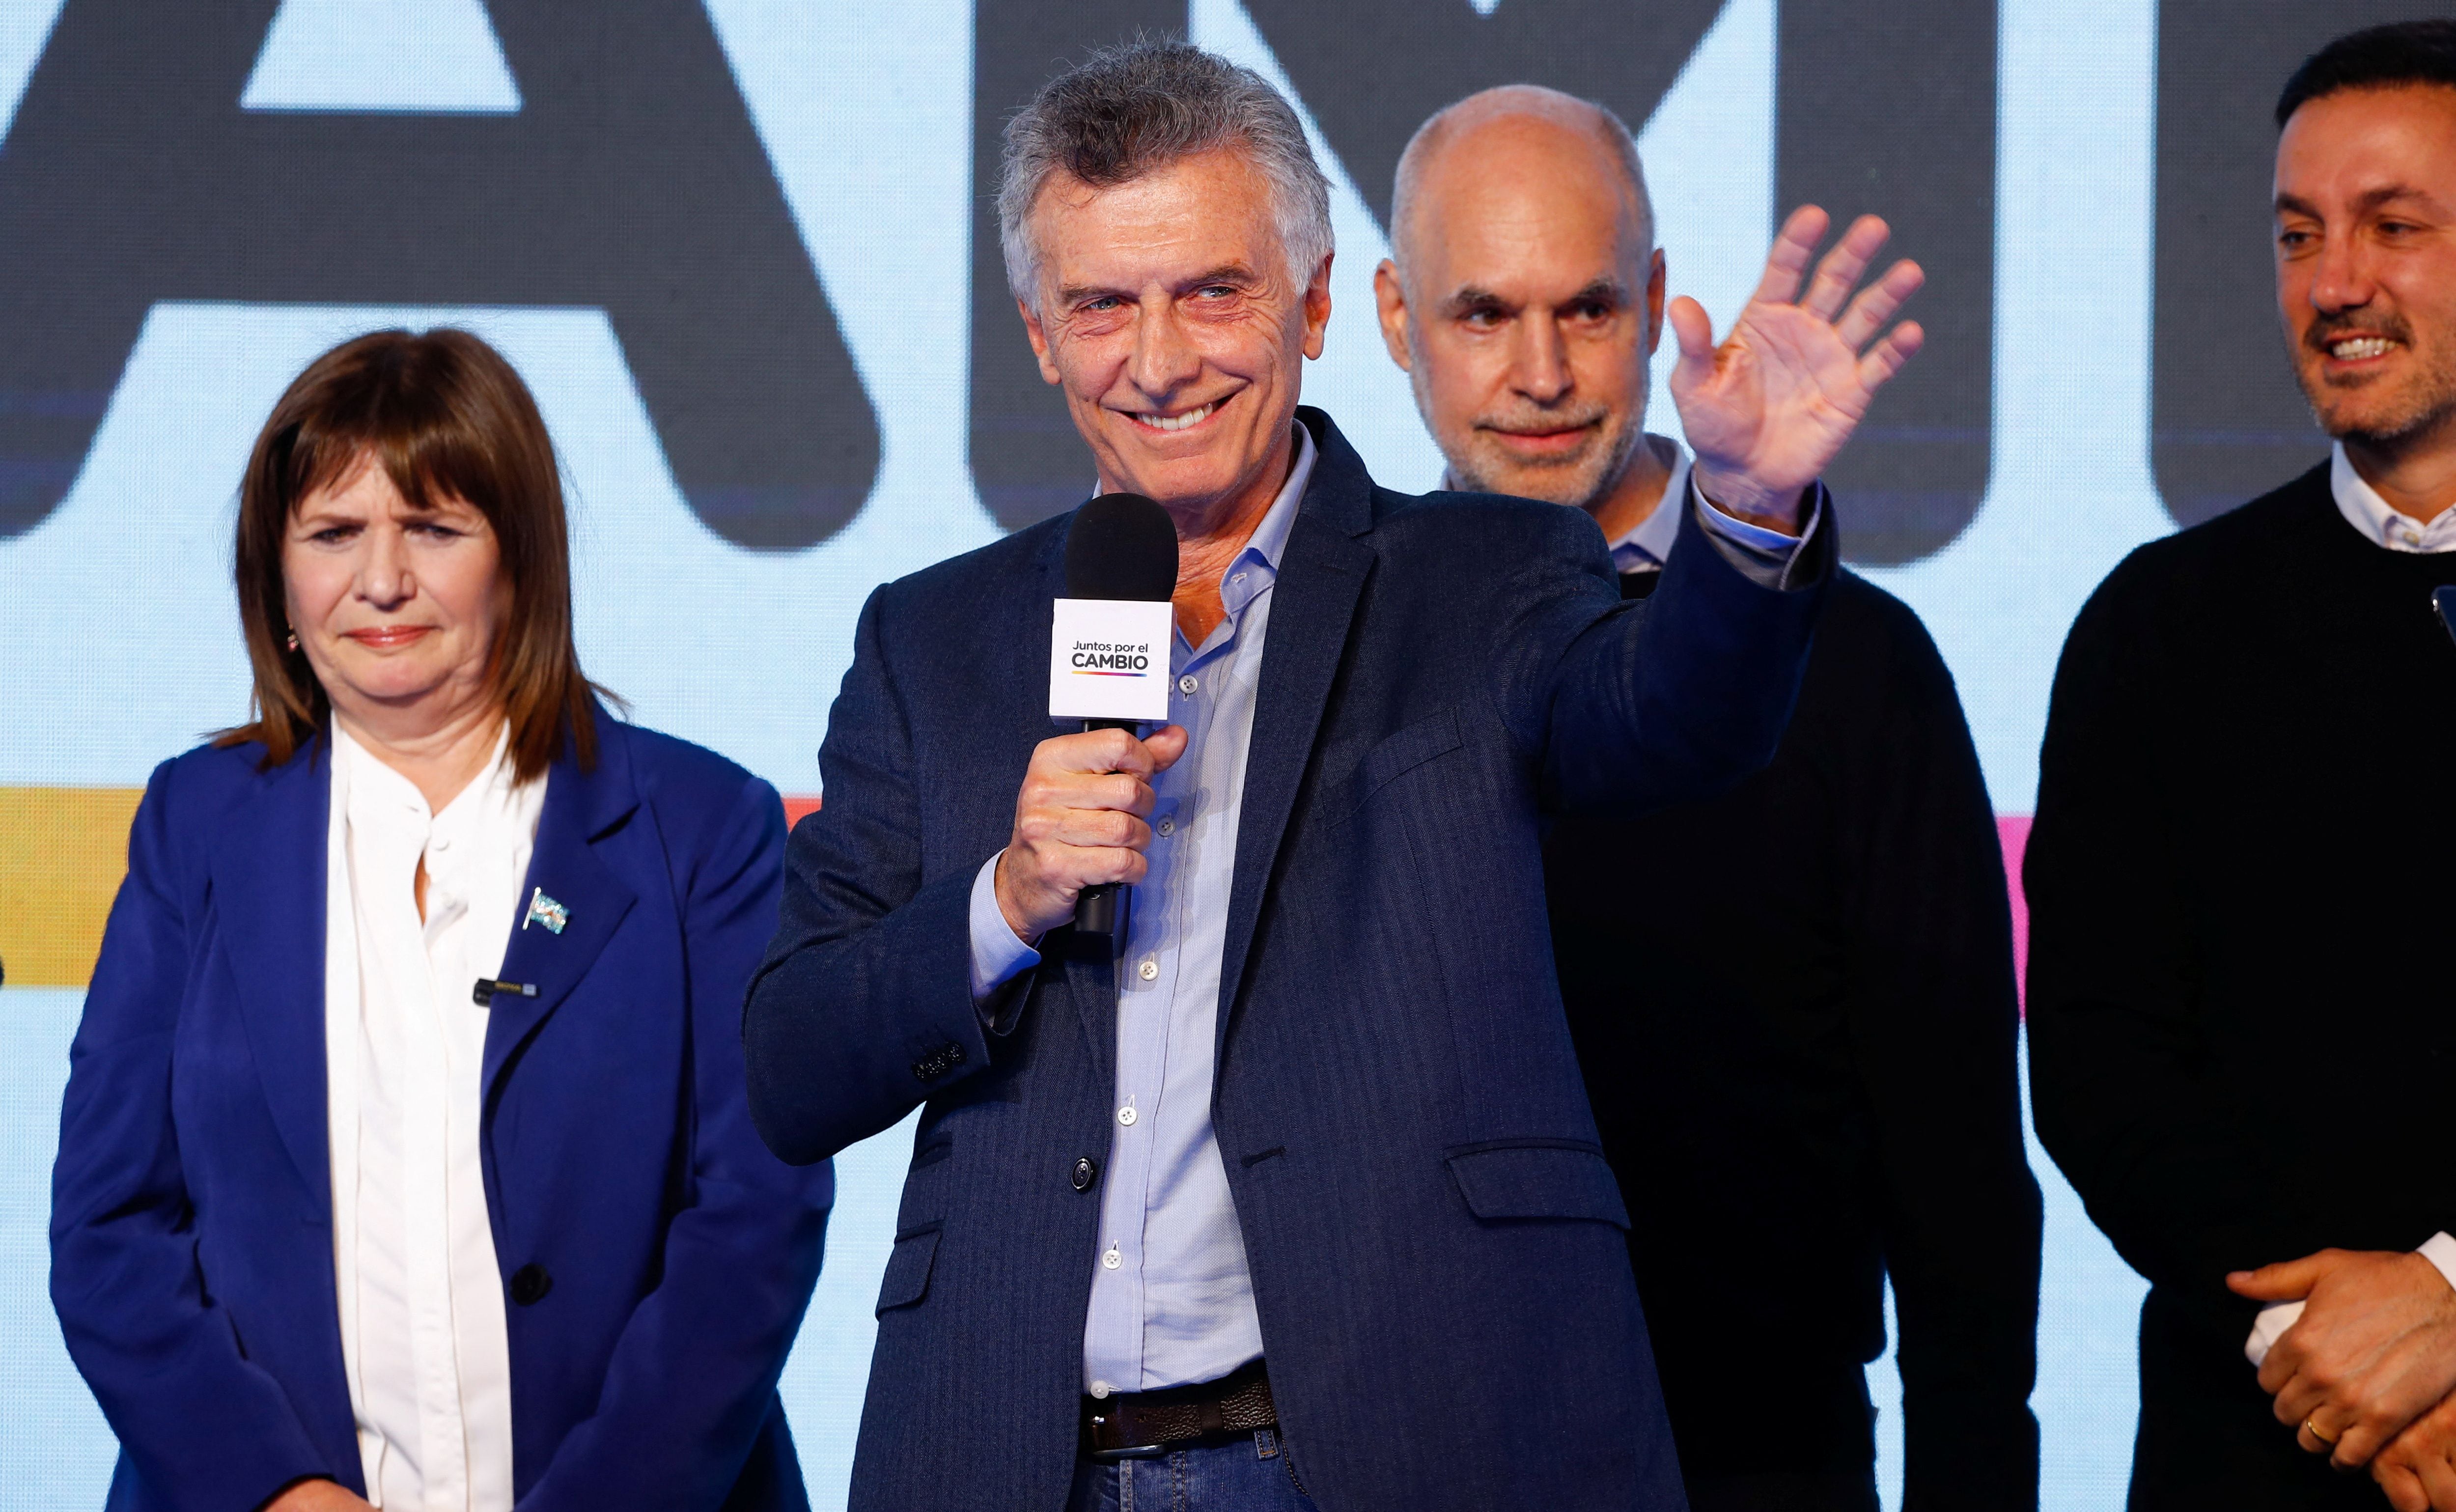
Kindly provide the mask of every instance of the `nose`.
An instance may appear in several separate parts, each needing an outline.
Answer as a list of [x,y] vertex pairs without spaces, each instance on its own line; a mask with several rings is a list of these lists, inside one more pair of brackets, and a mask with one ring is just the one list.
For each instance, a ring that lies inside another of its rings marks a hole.
[[1574,381],[1557,322],[1545,314],[1527,313],[1517,323],[1514,358],[1513,387],[1534,402],[1547,405],[1558,401],[1572,389]]
[[406,548],[405,533],[396,524],[380,523],[369,529],[364,536],[366,551],[358,574],[357,590],[360,598],[379,609],[391,609],[414,596],[416,589]]
[[1201,372],[1201,356],[1186,333],[1171,301],[1161,297],[1145,303],[1137,316],[1130,371],[1133,382],[1140,393],[1161,401],[1185,387]]
[[2335,315],[2369,304],[2377,290],[2364,237],[2342,234],[2324,237],[2309,289],[2310,304],[2323,315]]

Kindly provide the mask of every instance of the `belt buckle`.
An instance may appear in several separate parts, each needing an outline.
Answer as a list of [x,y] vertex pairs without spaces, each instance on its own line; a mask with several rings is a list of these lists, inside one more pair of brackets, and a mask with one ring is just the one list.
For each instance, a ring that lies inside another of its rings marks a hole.
[[1113,1450],[1092,1450],[1088,1457],[1095,1462],[1106,1463],[1163,1458],[1168,1452],[1168,1446],[1160,1443],[1130,1446]]

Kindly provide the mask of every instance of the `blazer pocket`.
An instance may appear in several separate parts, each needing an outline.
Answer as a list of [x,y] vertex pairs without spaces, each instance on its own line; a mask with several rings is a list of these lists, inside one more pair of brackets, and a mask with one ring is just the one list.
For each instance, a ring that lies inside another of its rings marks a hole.
[[1418,766],[1461,748],[1463,743],[1454,710],[1446,709],[1412,723],[1382,738],[1367,750],[1354,769],[1337,811],[1341,817],[1361,807],[1381,787]]
[[921,1231],[897,1235],[883,1278],[881,1290],[873,1315],[916,1304],[926,1297],[941,1230],[934,1225]]
[[1490,1141],[1445,1151],[1445,1160],[1470,1210],[1483,1220],[1566,1219],[1600,1221],[1627,1230],[1630,1223],[1615,1176],[1598,1147],[1580,1141],[1525,1139]]

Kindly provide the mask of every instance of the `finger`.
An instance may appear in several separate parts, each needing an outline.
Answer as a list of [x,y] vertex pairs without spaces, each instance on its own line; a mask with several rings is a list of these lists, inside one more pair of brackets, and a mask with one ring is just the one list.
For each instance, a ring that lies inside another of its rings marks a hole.
[[1879,216],[1862,215],[1820,262],[1801,306],[1821,320],[1832,321],[1842,310],[1852,292],[1891,233]]
[[2437,1512],[2456,1512],[2456,1469],[2443,1454],[2427,1453],[2419,1457],[2415,1469],[2429,1506]]
[[1857,351],[1898,312],[1902,305],[1924,285],[1924,273],[1917,264],[1906,259],[1896,262],[1881,278],[1861,292],[1845,312],[1835,330],[1838,337],[1851,350]]
[[1190,734],[1180,726],[1168,725],[1145,739],[1142,744],[1153,760],[1155,772],[1167,769],[1181,757],[1190,745]]
[[1794,211],[1782,227],[1770,252],[1762,279],[1751,299],[1778,303],[1791,303],[1799,292],[1802,279],[1811,265],[1815,249],[1828,228],[1830,217],[1818,207],[1807,204]]
[[1034,765],[1049,772],[1089,774],[1118,772],[1148,775],[1151,769],[1150,756],[1129,729],[1102,728],[1055,737],[1042,743],[1035,752]]
[[1049,838],[1077,850],[1146,849],[1153,835],[1149,825],[1137,816],[1114,809],[1069,809],[1049,828]]
[[1685,295],[1672,300],[1667,315],[1678,345],[1679,356],[1669,381],[1684,392],[1712,378],[1717,361],[1710,318],[1696,300]]
[[2263,1266],[2252,1271],[2232,1273],[2225,1278],[2229,1289],[2240,1295],[2257,1299],[2275,1301],[2304,1299],[2326,1268],[2321,1256],[2315,1255]]
[[1074,773],[1049,784],[1036,797],[1049,807],[1065,812],[1120,812],[1132,815],[1147,815],[1156,804],[1156,791],[1143,780],[1125,772]]
[[1861,386],[1872,394],[1889,382],[1925,344],[1924,329],[1914,321],[1903,321],[1859,359],[1856,372]]
[[2430,1512],[2431,1498],[2422,1480],[2409,1468],[2402,1464],[2392,1464],[2383,1461],[2374,1461],[2373,1478],[2397,1512]]

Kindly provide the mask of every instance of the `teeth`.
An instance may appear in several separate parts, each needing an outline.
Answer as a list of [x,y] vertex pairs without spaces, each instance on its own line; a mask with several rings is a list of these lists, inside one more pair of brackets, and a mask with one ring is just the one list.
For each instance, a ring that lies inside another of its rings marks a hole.
[[2383,337],[2361,337],[2342,340],[2332,344],[2330,348],[2331,355],[2341,360],[2355,360],[2382,356],[2391,350],[2393,343]]
[[1134,417],[1138,422],[1156,429],[1173,432],[1188,428],[1207,418],[1218,406],[1216,400],[1177,416],[1137,415]]

